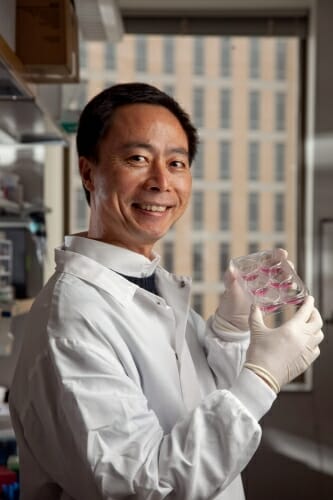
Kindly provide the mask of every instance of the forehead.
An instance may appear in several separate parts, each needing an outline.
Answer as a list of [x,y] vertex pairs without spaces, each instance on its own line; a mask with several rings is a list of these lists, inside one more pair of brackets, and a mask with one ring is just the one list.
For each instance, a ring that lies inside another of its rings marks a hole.
[[163,135],[167,134],[176,136],[180,134],[180,138],[187,140],[186,133],[178,119],[173,113],[163,106],[151,104],[138,104],[129,104],[121,106],[115,110],[106,136],[112,135],[114,137],[119,134],[130,135],[140,135],[158,133]]

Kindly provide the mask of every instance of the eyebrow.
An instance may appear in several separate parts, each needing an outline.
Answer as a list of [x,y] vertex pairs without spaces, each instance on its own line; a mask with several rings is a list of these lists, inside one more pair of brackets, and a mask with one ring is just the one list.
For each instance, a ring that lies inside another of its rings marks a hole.
[[[148,143],[132,142],[130,142],[123,145],[122,149],[127,150],[125,149],[139,148],[146,149],[150,151],[154,151],[154,146]],[[172,147],[167,149],[167,153],[169,154],[176,153],[189,157],[189,153],[185,148],[181,147]]]

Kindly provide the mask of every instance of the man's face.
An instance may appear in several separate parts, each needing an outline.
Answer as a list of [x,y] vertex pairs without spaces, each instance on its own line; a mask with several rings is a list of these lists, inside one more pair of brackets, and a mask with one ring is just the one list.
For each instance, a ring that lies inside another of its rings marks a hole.
[[161,106],[142,104],[132,104],[118,108],[114,114],[111,127],[99,150],[99,163],[95,165],[84,158],[80,159],[81,176],[91,195],[91,221],[88,233],[89,237],[124,247],[150,257],[153,245],[167,232],[170,227],[183,213],[188,203],[191,191],[191,174],[188,155],[188,141],[185,132],[176,117],[168,110]]

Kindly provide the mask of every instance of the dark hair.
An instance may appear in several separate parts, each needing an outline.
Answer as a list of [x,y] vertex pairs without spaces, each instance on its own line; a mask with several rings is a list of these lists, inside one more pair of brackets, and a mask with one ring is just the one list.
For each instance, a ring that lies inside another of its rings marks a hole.
[[[77,152],[79,157],[83,156],[92,161],[98,162],[99,156],[99,147],[103,139],[111,126],[114,113],[116,109],[122,106],[130,104],[151,104],[165,107],[177,118],[185,132],[188,140],[189,154],[189,160],[191,165],[196,153],[198,144],[198,137],[197,132],[188,115],[182,108],[175,99],[157,88],[151,85],[144,83],[125,83],[111,86],[92,98],[85,107],[82,112],[79,121],[76,140]],[[88,203],[90,204],[90,192],[83,186]]]

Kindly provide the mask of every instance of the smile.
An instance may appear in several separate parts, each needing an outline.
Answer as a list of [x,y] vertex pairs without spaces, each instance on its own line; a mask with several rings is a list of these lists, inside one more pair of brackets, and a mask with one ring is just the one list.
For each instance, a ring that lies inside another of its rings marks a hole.
[[143,210],[154,212],[164,212],[166,211],[168,207],[159,205],[147,204],[136,204],[137,207]]

